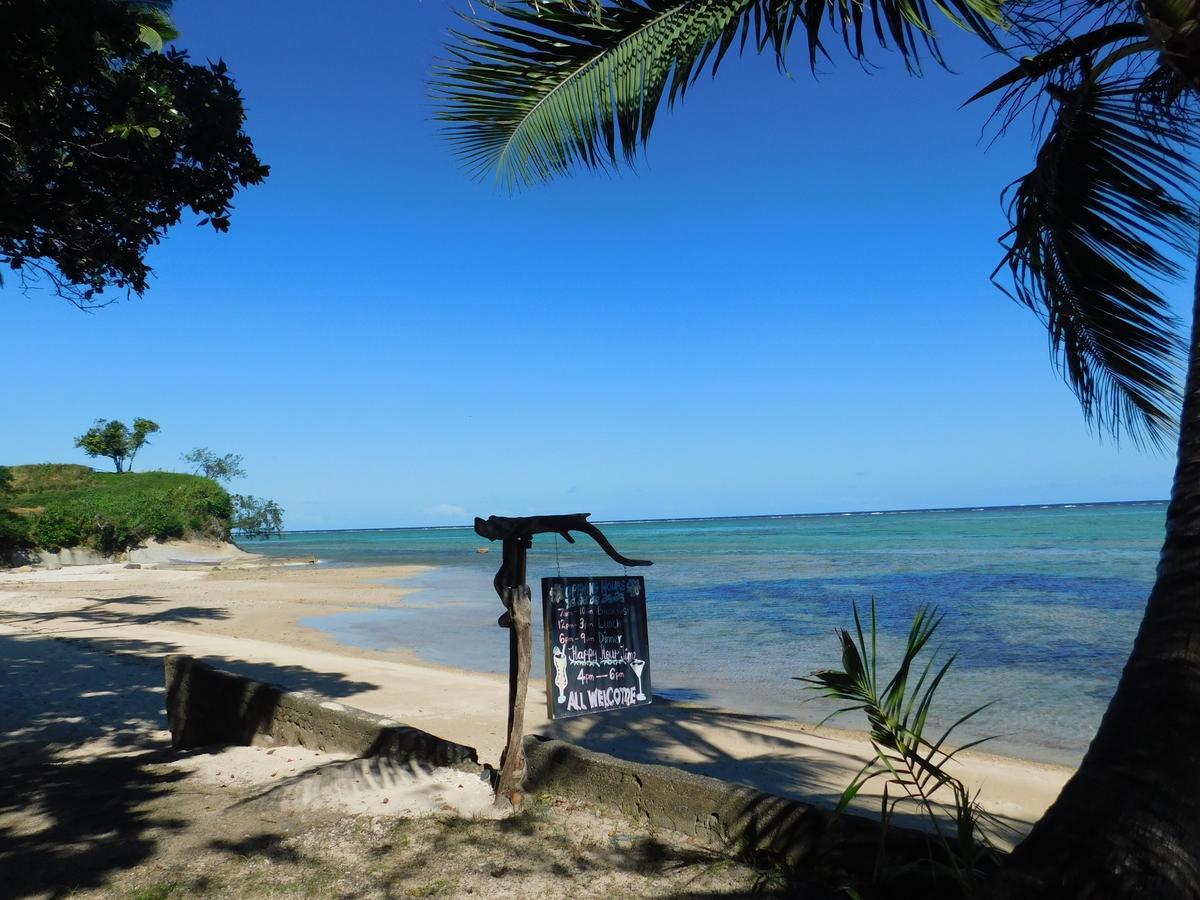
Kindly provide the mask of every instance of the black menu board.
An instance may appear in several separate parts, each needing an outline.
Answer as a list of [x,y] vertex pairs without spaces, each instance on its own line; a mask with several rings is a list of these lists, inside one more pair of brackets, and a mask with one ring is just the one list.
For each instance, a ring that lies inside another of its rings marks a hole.
[[642,706],[652,703],[644,579],[640,577],[604,577],[542,578],[548,711],[552,719],[570,717],[594,712]]

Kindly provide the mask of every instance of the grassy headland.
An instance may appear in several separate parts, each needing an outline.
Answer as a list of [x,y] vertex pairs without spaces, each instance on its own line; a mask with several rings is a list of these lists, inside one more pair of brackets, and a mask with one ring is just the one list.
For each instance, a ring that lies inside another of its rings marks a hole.
[[105,553],[117,553],[152,539],[189,538],[228,539],[234,508],[229,494],[213,480],[195,475],[164,472],[123,473],[98,473],[86,466],[65,464],[17,465],[8,469],[9,478],[0,480],[0,561],[24,550],[56,550],[66,547],[86,547]]

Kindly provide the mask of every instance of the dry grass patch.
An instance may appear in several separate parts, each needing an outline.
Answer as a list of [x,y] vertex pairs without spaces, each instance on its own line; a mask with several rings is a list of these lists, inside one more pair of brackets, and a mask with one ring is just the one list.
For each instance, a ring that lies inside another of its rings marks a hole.
[[78,893],[77,897],[119,897],[128,900],[164,900],[187,897],[232,898],[305,897],[337,898],[510,897],[573,896],[669,897],[776,895],[785,888],[783,878],[773,869],[759,870],[702,847],[675,833],[662,833],[579,803],[558,798],[541,798],[526,812],[501,820],[438,816],[404,819],[359,816],[308,822],[292,830],[261,829],[245,836],[214,837],[199,851],[175,858],[167,853],[114,877],[105,888]]

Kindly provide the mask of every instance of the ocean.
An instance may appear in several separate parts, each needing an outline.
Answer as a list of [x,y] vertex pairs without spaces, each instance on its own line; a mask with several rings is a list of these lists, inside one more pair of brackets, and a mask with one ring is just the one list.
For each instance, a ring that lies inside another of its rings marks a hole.
[[[982,750],[1067,765],[1077,764],[1105,709],[1133,641],[1153,579],[1162,536],[1166,502],[1152,502],[626,522],[602,525],[615,547],[626,556],[653,560],[654,566],[628,571],[645,576],[654,695],[758,715],[818,722],[834,708],[795,679],[841,661],[834,629],[851,626],[854,602],[866,616],[873,598],[879,615],[881,671],[890,672],[918,606],[929,603],[945,614],[934,642],[942,658],[957,654],[930,719],[943,724],[984,703],[994,704],[954,734],[962,741],[991,735]],[[420,564],[434,568],[401,584],[415,590],[396,608],[357,611],[303,621],[345,644],[382,650],[405,648],[432,662],[485,672],[507,672],[508,640],[495,623],[502,608],[491,586],[500,550],[464,527],[285,533],[284,537],[248,543],[247,550],[282,556],[314,555],[326,565]],[[541,656],[540,578],[547,576],[620,575],[624,571],[582,534],[573,546],[549,536],[538,537],[529,555],[529,578],[534,596],[534,680],[544,671]],[[835,718],[837,727],[866,730],[861,713]]]

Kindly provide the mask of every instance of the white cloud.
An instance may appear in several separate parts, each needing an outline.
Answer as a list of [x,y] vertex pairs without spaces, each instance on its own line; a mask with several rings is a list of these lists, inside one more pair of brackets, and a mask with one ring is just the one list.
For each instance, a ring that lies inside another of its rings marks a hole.
[[440,503],[427,508],[424,511],[432,515],[462,517],[467,515],[467,511],[463,508],[459,506],[447,503]]

